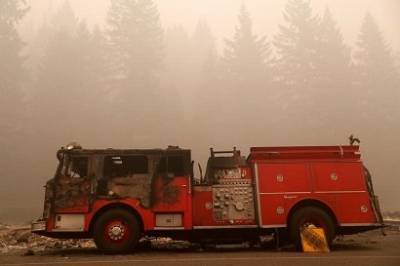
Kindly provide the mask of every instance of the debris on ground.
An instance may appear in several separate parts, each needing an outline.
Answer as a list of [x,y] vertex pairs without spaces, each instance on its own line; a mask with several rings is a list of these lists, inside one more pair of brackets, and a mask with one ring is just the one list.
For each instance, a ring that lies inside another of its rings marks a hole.
[[9,226],[5,224],[0,223],[0,230],[3,230],[9,228]]
[[192,248],[193,244],[187,241],[174,240],[168,237],[145,237],[140,240],[139,244],[139,248],[144,249],[157,249],[164,250],[183,249]]
[[37,235],[31,233],[31,229],[30,226],[12,226],[8,225],[0,224],[0,254],[16,253],[20,253],[26,256],[34,255],[43,251],[49,250],[60,249],[78,249],[82,248],[86,249],[95,248],[95,245],[93,241],[88,239],[69,239],[65,240],[61,239],[55,239]]
[[[18,253],[25,256],[30,256],[38,254],[45,251],[54,250],[81,249],[94,249],[96,246],[92,239],[55,239],[37,235],[32,233],[30,226],[15,226],[0,224],[0,254],[13,254]],[[143,238],[138,245],[143,249],[181,249],[190,248],[191,244],[186,241],[178,241],[163,237],[159,237],[155,238]]]
[[[18,254],[26,256],[40,255],[49,251],[58,251],[78,249],[90,250],[96,247],[92,239],[55,239],[37,235],[31,233],[31,229],[29,225],[22,226],[12,225],[8,225],[0,223],[0,254]],[[195,249],[197,245],[186,241],[174,240],[167,237],[145,237],[141,239],[137,248],[141,250],[164,250]],[[363,243],[366,245],[378,245],[378,243],[383,236],[381,230],[377,229],[364,233],[358,234],[351,236],[338,236],[334,243],[340,246],[348,244],[352,245],[356,243]],[[392,235],[396,235],[400,234],[400,226],[396,223],[386,223],[388,226],[383,229]],[[272,236],[261,238],[261,247],[274,248],[275,246]],[[253,243],[247,243],[243,248],[255,247]],[[279,250],[285,250],[284,242],[279,246]],[[217,248],[221,248],[219,245]]]

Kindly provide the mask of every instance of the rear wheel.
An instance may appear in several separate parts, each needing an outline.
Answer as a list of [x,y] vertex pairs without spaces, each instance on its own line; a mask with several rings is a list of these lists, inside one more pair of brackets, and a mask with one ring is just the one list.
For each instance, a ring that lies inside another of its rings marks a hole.
[[104,252],[109,253],[126,253],[132,251],[136,246],[140,238],[141,232],[138,220],[132,213],[124,209],[112,209],[107,211],[100,216],[95,223],[94,228],[94,240],[98,248]]
[[301,240],[300,233],[303,228],[313,224],[316,228],[317,227],[323,228],[326,238],[328,245],[330,246],[335,236],[335,224],[332,217],[328,213],[322,209],[317,207],[309,206],[311,207],[304,207],[298,210],[293,214],[289,223],[289,232],[291,240],[295,245],[298,250],[302,250]]

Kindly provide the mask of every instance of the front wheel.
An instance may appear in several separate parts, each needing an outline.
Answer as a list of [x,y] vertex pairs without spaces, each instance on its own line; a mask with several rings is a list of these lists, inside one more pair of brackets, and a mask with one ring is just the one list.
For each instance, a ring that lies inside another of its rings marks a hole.
[[302,249],[300,233],[303,228],[309,225],[313,225],[317,227],[323,228],[326,238],[328,244],[330,247],[335,235],[335,224],[331,216],[327,212],[320,208],[311,206],[309,207],[304,207],[298,210],[293,214],[289,223],[289,232],[291,241],[293,242],[298,250]]
[[141,235],[140,227],[136,217],[130,212],[124,209],[111,209],[102,214],[95,222],[93,234],[95,243],[98,248],[104,252],[116,254],[117,253],[126,253],[132,251],[136,247]]

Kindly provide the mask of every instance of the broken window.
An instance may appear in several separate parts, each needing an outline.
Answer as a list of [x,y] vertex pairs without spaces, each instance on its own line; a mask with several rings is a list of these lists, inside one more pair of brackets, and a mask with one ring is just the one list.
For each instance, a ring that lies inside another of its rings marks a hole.
[[168,173],[168,175],[177,176],[184,176],[185,174],[185,170],[184,157],[182,156],[165,156],[161,158],[159,168],[159,172],[162,173]]
[[61,174],[68,177],[78,178],[87,176],[88,174],[88,157],[75,157],[65,156],[64,161],[64,163]]
[[112,196],[134,198],[139,199],[142,205],[146,208],[150,206],[151,180],[149,170],[149,164],[147,156],[131,155],[121,156],[115,155],[113,156],[108,156],[104,157],[104,167],[103,171],[104,173],[103,178],[99,179],[97,190],[98,195],[107,195]]
[[58,208],[84,207],[88,207],[88,199],[91,189],[91,182],[89,177],[88,179],[88,172],[89,158],[86,156],[65,155],[63,159],[63,162],[60,174],[57,178],[55,185],[55,207]]
[[118,177],[129,176],[136,174],[147,174],[149,169],[148,168],[148,158],[145,156],[107,156],[104,160],[104,176],[110,178]]

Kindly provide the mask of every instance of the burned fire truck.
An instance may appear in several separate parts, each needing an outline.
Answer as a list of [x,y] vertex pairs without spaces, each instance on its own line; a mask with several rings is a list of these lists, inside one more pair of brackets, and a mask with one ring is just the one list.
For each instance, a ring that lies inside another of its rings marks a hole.
[[199,243],[235,243],[247,241],[254,243],[265,235],[285,236],[293,243],[300,247],[300,230],[306,226],[313,225],[323,228],[329,244],[337,234],[349,234],[381,227],[382,223],[377,197],[374,193],[370,174],[361,161],[359,146],[252,147],[247,158],[241,155],[240,150],[224,151],[211,151],[204,177],[197,179],[193,177],[193,164],[190,150],[173,147],[162,149],[119,150],[115,149],[84,149],[77,145],[71,145],[56,152],[59,163],[54,178],[48,181],[45,187],[44,212],[42,218],[32,224],[32,231],[37,234],[58,238],[93,238],[98,248],[108,253],[124,253],[134,249],[141,237],[148,236],[167,236]]

